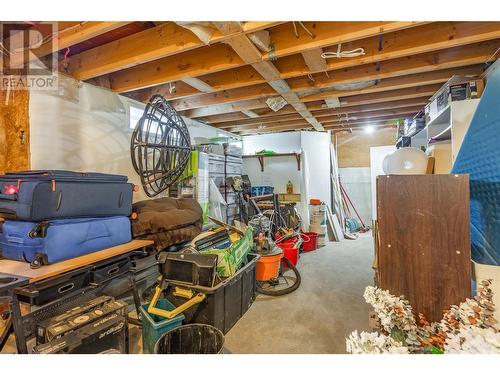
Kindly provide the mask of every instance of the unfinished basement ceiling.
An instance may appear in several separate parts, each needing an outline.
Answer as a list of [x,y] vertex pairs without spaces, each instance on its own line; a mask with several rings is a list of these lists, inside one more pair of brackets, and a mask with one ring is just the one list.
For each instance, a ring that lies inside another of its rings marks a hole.
[[[96,84],[145,102],[154,94],[162,94],[181,114],[239,134],[248,134],[309,129],[337,131],[362,127],[369,123],[377,127],[394,126],[399,120],[417,114],[437,89],[453,75],[474,76],[482,73],[484,65],[500,46],[500,22],[277,22],[252,21],[248,22],[205,22],[201,24],[166,22],[93,22],[69,23],[59,33],[60,56],[70,49],[60,70],[76,78]],[[267,104],[280,96],[287,103],[277,111],[271,110]]]

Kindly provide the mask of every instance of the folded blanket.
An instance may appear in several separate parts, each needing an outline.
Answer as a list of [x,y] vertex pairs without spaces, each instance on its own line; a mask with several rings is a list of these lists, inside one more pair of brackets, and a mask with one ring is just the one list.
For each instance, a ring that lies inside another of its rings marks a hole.
[[150,239],[155,241],[155,246],[157,250],[161,250],[169,246],[192,240],[196,236],[201,232],[202,226],[202,210],[198,202],[194,199],[176,198],[158,198],[160,199],[147,200],[141,201],[133,204],[133,212],[137,213],[137,219],[132,221],[132,234],[134,238],[141,239]]

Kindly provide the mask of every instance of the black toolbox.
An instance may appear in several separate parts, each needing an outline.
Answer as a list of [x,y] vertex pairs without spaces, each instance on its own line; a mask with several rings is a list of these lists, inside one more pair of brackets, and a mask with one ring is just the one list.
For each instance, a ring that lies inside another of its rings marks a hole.
[[199,323],[208,324],[214,326],[220,330],[225,334],[229,331],[251,306],[255,299],[256,295],[256,265],[259,255],[255,254],[247,254],[247,264],[240,269],[231,277],[224,280],[213,288],[198,286],[187,285],[183,283],[170,282],[166,292],[167,299],[173,303],[176,307],[186,302],[185,298],[175,294],[176,287],[183,290],[189,290],[195,294],[202,293],[206,295],[205,300],[198,304],[184,311],[185,318],[184,323]]
[[29,303],[32,305],[40,306],[45,304],[48,302],[56,300],[78,290],[82,289],[90,285],[90,274],[91,266],[88,266],[64,273],[59,276],[55,277],[49,279],[31,283],[25,287],[17,289],[17,293],[19,301]]

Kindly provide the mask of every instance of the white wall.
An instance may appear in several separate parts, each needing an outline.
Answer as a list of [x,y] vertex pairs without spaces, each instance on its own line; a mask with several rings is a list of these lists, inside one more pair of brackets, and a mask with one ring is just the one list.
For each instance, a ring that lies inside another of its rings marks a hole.
[[255,154],[255,153],[264,149],[268,150],[272,150],[278,153],[297,152],[301,151],[301,132],[288,132],[284,133],[278,133],[257,135],[245,136],[243,138],[243,154],[248,155]]
[[330,152],[331,136],[329,132],[301,132],[301,146],[305,156],[306,167],[303,172],[308,173],[306,177],[308,194],[308,200],[312,198],[320,199],[331,207],[331,202],[330,161]]
[[[130,156],[130,140],[132,130],[129,126],[128,109],[130,103],[141,104],[111,91],[76,81],[70,78],[61,77],[61,88],[58,94],[31,90],[29,108],[30,123],[31,169],[63,169],[81,171],[111,173],[127,175],[132,182],[140,186],[139,178],[132,166]],[[222,132],[216,128],[185,118],[193,142],[195,137],[212,137],[231,133]],[[135,195],[135,200],[147,199],[141,188],[139,193]]]
[[312,198],[320,199],[330,205],[330,138],[330,133],[316,132],[290,132],[286,133],[267,134],[247,136],[243,136],[243,154],[252,155],[263,149],[272,150],[278,153],[302,152],[301,165],[301,170],[298,172],[296,159],[292,156],[264,158],[264,173],[260,169],[260,164],[256,158],[244,158],[243,172],[248,175],[253,185],[267,185],[274,186],[276,193],[286,193],[286,185],[289,180],[294,184],[294,192],[301,193],[301,203],[297,206],[305,224],[304,230],[308,227],[308,201]]
[[[371,175],[369,167],[348,167],[346,168],[339,168],[339,173],[342,184],[366,226],[371,226],[372,214],[371,183]],[[351,213],[355,216],[355,212]]]

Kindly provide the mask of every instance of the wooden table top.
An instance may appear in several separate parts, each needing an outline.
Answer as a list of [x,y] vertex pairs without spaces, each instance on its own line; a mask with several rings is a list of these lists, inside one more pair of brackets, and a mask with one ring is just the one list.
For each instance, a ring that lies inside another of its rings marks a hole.
[[3,259],[0,259],[0,272],[26,277],[30,279],[30,283],[42,280],[73,270],[127,253],[153,244],[153,241],[147,240],[132,240],[131,242],[88,254],[79,257],[56,263],[48,265],[44,265],[39,268],[35,269],[30,268],[30,264],[26,262]]

